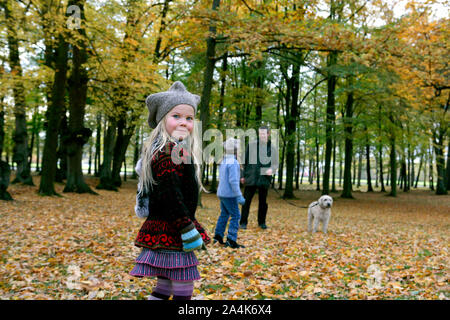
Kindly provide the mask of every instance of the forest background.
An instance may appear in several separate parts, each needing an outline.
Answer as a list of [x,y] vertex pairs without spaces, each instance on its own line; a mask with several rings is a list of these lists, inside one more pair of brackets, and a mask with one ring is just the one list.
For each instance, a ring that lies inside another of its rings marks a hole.
[[[449,52],[449,32],[448,5],[443,1],[353,1],[338,0],[318,1],[135,1],[1,1],[0,148],[2,177],[8,174],[8,165],[16,170],[13,182],[31,183],[32,168],[41,175],[39,194],[54,195],[54,181],[66,181],[65,192],[95,192],[84,183],[82,161],[87,172],[101,178],[97,189],[115,190],[122,184],[121,170],[132,172],[144,140],[150,132],[146,124],[147,111],[144,100],[147,95],[167,88],[173,81],[182,80],[191,91],[201,95],[199,114],[203,129],[255,128],[264,123],[280,130],[280,167],[272,185],[284,190],[283,197],[292,198],[294,189],[307,180],[325,194],[342,185],[342,197],[352,197],[352,183],[359,186],[363,178],[368,191],[378,188],[395,196],[398,184],[405,192],[414,187],[429,185],[438,194],[446,194],[450,184],[450,165],[448,128],[450,92],[448,60]],[[206,158],[204,169],[204,182],[214,191],[217,185],[217,165]],[[8,198],[6,187],[2,182],[2,198]]]
[[[248,247],[236,252],[216,245],[199,254],[201,278],[193,292],[197,299],[449,299],[448,248],[450,165],[449,105],[450,99],[449,64],[449,6],[447,1],[329,0],[198,0],[182,1],[0,0],[0,199],[0,212],[0,262],[0,299],[146,299],[152,285],[127,275],[138,252],[132,241],[141,223],[133,214],[137,178],[134,168],[148,134],[146,96],[166,89],[178,79],[192,92],[202,96],[197,115],[203,130],[254,129],[263,124],[279,131],[279,167],[269,192],[268,230],[263,232],[253,226],[256,208],[252,207],[248,229],[239,233],[239,240]],[[202,182],[211,193],[203,193],[197,217],[211,234],[218,216],[217,163],[205,158]],[[332,194],[335,200],[329,234],[309,235],[305,230],[307,205],[321,194]]]

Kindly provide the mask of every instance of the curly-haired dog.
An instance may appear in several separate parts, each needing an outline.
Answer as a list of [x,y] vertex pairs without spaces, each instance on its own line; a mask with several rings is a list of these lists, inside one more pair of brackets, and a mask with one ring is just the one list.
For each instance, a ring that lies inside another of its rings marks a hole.
[[327,195],[325,195],[320,197],[318,201],[311,203],[308,208],[308,232],[316,232],[320,221],[323,225],[322,229],[323,233],[327,233],[328,224],[330,219],[331,213],[331,209],[333,202],[333,198]]

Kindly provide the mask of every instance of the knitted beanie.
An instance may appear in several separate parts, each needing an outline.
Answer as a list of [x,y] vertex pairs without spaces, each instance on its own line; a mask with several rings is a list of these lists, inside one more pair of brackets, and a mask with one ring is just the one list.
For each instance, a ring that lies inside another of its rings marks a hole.
[[147,97],[146,102],[149,112],[148,123],[151,128],[155,128],[157,125],[170,110],[176,106],[182,104],[186,104],[192,106],[194,109],[194,115],[197,110],[197,106],[200,101],[200,96],[193,94],[186,90],[185,86],[179,81],[175,81],[168,91],[161,92],[150,95]]
[[234,154],[236,150],[239,150],[240,146],[240,140],[232,138],[228,138],[224,143],[225,154]]

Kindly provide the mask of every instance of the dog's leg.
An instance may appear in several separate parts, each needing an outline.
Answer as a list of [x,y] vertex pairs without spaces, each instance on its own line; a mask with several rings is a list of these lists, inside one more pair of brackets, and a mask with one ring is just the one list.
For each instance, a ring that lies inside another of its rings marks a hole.
[[319,217],[315,216],[317,217],[314,217],[313,228],[313,233],[315,233],[317,231],[319,223],[319,219],[320,221]]
[[323,233],[326,234],[327,232],[328,224],[330,219],[330,215],[328,214],[325,218],[323,222]]
[[312,230],[312,214],[310,210],[308,210],[308,232],[311,232]]

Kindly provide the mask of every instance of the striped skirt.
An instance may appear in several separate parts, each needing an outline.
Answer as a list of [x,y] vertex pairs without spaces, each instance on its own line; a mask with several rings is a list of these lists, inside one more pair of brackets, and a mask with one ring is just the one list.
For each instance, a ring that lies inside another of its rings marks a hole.
[[176,281],[191,281],[200,279],[200,275],[197,269],[198,261],[194,253],[194,252],[169,251],[155,250],[155,251],[145,248],[143,248],[140,254],[135,261],[136,264],[129,274],[138,277],[144,277],[161,276]]

